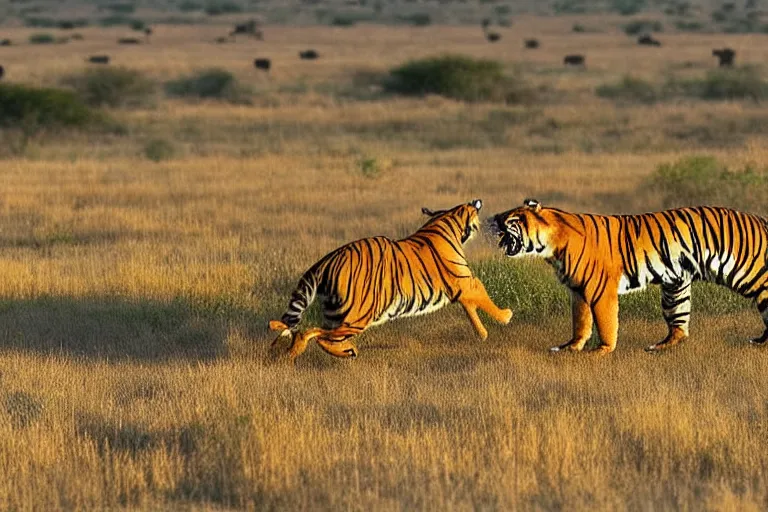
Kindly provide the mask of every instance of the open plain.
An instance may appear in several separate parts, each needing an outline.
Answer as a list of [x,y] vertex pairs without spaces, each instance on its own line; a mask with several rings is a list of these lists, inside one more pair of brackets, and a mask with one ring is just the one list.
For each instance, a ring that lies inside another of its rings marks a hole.
[[[39,133],[28,140],[10,128],[0,133],[0,510],[108,509],[593,510],[765,510],[768,506],[768,350],[745,342],[763,328],[755,308],[724,289],[695,286],[691,341],[653,357],[641,349],[665,335],[657,288],[622,299],[618,350],[610,356],[550,355],[546,349],[570,337],[568,296],[549,268],[537,262],[504,261],[492,241],[481,237],[470,243],[469,258],[497,303],[516,312],[508,327],[486,320],[490,336],[480,343],[458,305],[425,317],[391,322],[360,336],[356,361],[334,359],[313,346],[290,367],[282,346],[271,351],[267,321],[279,317],[300,274],[326,252],[348,241],[371,235],[405,236],[425,222],[420,207],[441,208],[482,197],[484,216],[511,208],[528,196],[565,209],[606,213],[634,213],[710,201],[767,215],[768,107],[751,99],[660,98],[650,103],[599,97],[595,89],[629,75],[657,85],[704,76],[717,66],[710,50],[727,45],[737,50],[740,65],[762,66],[768,57],[767,35],[663,33],[661,48],[639,47],[616,27],[620,20],[606,15],[578,19],[595,32],[573,33],[571,17],[517,17],[498,44],[489,44],[476,26],[265,27],[265,40],[214,44],[221,26],[156,26],[150,43],[118,47],[119,29],[83,28],[81,40],[58,45],[19,44],[0,50],[6,82],[57,87],[65,76],[83,70],[88,55],[109,54],[113,65],[137,70],[158,83],[213,66],[230,70],[248,92],[248,102],[188,101],[156,94],[140,105],[106,110],[120,128],[101,132]],[[445,53],[499,60],[531,93],[519,103],[467,103],[436,96],[405,98],[381,92],[379,77],[406,60]],[[731,170],[747,172],[751,181],[662,189],[654,181],[660,167],[706,155]],[[562,55],[585,53],[587,69],[564,69]],[[8,28],[2,35],[23,42],[35,29]],[[269,74],[252,68],[256,56],[273,59]],[[322,58],[300,62],[297,53],[315,48]],[[540,38],[541,49],[524,50],[526,37]]]

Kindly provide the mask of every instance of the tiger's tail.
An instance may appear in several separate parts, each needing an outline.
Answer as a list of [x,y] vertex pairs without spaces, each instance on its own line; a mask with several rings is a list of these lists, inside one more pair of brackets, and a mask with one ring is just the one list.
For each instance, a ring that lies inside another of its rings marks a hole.
[[296,327],[300,322],[304,312],[314,300],[316,296],[323,260],[305,272],[301,278],[296,288],[293,292],[287,309],[280,320],[273,320],[268,323],[271,330],[280,332],[280,336],[288,336],[293,334]]

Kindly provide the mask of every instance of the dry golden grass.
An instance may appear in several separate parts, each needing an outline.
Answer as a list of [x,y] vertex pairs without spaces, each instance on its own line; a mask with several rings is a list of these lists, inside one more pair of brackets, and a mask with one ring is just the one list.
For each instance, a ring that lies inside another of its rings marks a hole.
[[[0,167],[0,408],[0,509],[410,509],[655,509],[764,510],[768,504],[768,352],[745,344],[762,326],[755,311],[694,316],[690,343],[654,358],[640,349],[664,335],[662,317],[622,316],[618,351],[608,358],[551,357],[545,349],[568,338],[570,319],[518,318],[504,328],[487,321],[490,339],[479,343],[460,309],[453,306],[427,317],[393,322],[361,336],[357,361],[336,360],[312,346],[293,368],[270,349],[266,322],[281,314],[299,274],[330,249],[361,236],[404,236],[421,224],[420,206],[445,207],[480,196],[485,214],[505,210],[531,195],[564,208],[604,212],[657,209],[635,192],[654,167],[689,153],[684,145],[662,152],[649,147],[588,153],[575,146],[555,155],[511,143],[437,148],[385,138],[378,121],[430,121],[426,129],[439,131],[443,119],[465,115],[481,118],[500,106],[462,105],[442,99],[341,102],[314,92],[283,95],[281,105],[249,107],[163,102],[154,110],[115,113],[140,132],[112,141],[85,138],[41,139],[31,155],[3,161]],[[273,29],[263,46],[239,44],[223,48],[191,40],[210,36],[195,29],[159,29],[151,47],[114,49],[119,61],[162,79],[208,64],[227,66],[257,84],[249,63],[253,54],[285,51],[285,57],[308,45],[330,56],[308,70],[278,59],[273,81],[285,85],[305,73],[309,83],[323,83],[360,68],[386,69],[408,56],[426,55],[436,47],[488,57],[498,51],[467,28],[366,29]],[[591,73],[558,75],[558,87],[573,95],[559,105],[533,105],[583,133],[605,116],[628,115],[627,128],[655,132],[675,112],[688,120],[755,115],[765,107],[738,104],[637,106],[625,111],[595,98],[579,103],[594,78]],[[53,82],[86,54],[112,50],[112,34],[85,30],[84,54],[59,58],[62,48],[13,47],[3,60],[12,80]],[[191,149],[168,161],[154,164],[138,155],[135,145],[148,133],[178,141],[177,127],[197,125],[202,143],[224,130],[205,156]],[[559,19],[548,25],[537,18],[516,34],[537,26],[557,40],[542,54],[554,57],[577,41],[604,42],[594,65],[632,67],[611,44],[623,35],[563,35]],[[763,133],[707,152],[734,166],[768,164]],[[286,133],[247,132],[256,122],[315,128],[316,138],[302,141],[303,134],[267,151],[248,153],[249,146]],[[470,260],[505,266],[493,245],[477,240],[470,245]],[[680,36],[704,60],[714,36]],[[677,55],[670,51],[652,62],[660,70]],[[362,172],[364,158],[375,159],[376,173]],[[504,58],[510,63],[523,54],[507,47]],[[538,293],[534,287],[514,291],[521,297]],[[520,135],[540,122],[524,120]],[[367,122],[372,127],[368,139],[358,133]]]

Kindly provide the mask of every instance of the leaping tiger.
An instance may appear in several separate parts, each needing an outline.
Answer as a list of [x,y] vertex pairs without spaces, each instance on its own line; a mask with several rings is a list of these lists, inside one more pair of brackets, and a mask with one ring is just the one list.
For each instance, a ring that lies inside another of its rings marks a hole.
[[[394,241],[383,236],[361,239],[336,249],[314,264],[301,278],[292,296],[287,310],[280,320],[270,321],[269,328],[281,333],[272,345],[282,336],[290,336],[292,341],[289,352],[292,361],[302,353],[313,339],[328,353],[340,357],[357,357],[357,350],[350,339],[367,328],[395,318],[419,315],[435,311],[449,303],[458,301],[463,307],[477,333],[484,340],[488,334],[476,311],[479,307],[500,323],[507,324],[513,315],[511,309],[499,309],[488,296],[482,282],[473,275],[467,263],[463,246],[480,228],[478,212],[483,205],[479,199],[447,210],[435,211],[423,208],[422,212],[431,218],[417,231],[405,239]],[[303,313],[318,295],[323,297],[325,328],[312,328],[302,333],[297,328]]]
[[489,228],[499,236],[499,245],[509,257],[533,255],[543,258],[554,267],[560,279],[572,292],[573,338],[567,342],[551,349],[581,351],[592,334],[593,315],[601,341],[598,352],[610,354],[616,347],[618,327],[618,295],[642,289],[648,284],[661,284],[663,317],[669,327],[665,340],[647,347],[647,351],[656,351],[684,341],[689,335],[691,284],[694,279],[715,282],[755,301],[766,327],[762,335],[749,341],[764,345],[768,339],[768,220],[762,217],[725,208],[703,206],[674,209],[654,213],[609,216],[571,213],[553,208],[544,208],[537,200],[527,199],[522,206],[495,216],[489,220]]

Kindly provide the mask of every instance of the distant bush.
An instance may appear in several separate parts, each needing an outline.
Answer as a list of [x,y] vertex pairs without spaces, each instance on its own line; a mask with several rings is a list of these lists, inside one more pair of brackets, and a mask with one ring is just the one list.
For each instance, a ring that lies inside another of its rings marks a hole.
[[110,16],[104,17],[99,20],[99,24],[104,27],[109,27],[126,25],[131,25],[136,19],[120,14]]
[[29,42],[32,44],[52,44],[56,42],[56,37],[51,34],[47,33],[37,33],[29,36]]
[[235,76],[229,71],[218,68],[213,68],[202,71],[190,76],[180,78],[166,83],[165,89],[168,96],[207,99],[217,99],[237,103],[248,103],[247,92],[239,85]]
[[139,31],[143,31],[147,26],[145,22],[141,20],[135,19],[130,22],[130,27],[132,30]]
[[176,152],[173,144],[169,141],[165,139],[150,139],[144,146],[143,152],[145,157],[150,160],[157,162],[168,160],[174,157]]
[[696,97],[707,100],[728,100],[751,99],[757,101],[768,98],[768,85],[757,68],[751,67],[740,67],[742,68],[710,70],[703,78],[695,78],[678,81],[673,79],[667,82],[667,89],[673,94]]
[[204,6],[200,3],[196,2],[192,0],[185,0],[178,4],[178,9],[183,12],[191,12],[204,10],[203,9]]
[[596,90],[596,94],[601,97],[616,100],[645,103],[653,103],[659,100],[659,92],[656,86],[644,80],[627,75],[621,79],[621,81],[615,84],[608,84],[599,86]]
[[72,30],[72,29],[85,27],[89,25],[89,21],[83,17],[78,19],[66,20],[59,20],[57,23],[57,27],[64,30]]
[[58,20],[50,18],[36,17],[29,17],[24,19],[24,25],[28,27],[39,28],[56,28],[58,25]]
[[705,29],[705,25],[703,23],[696,21],[689,21],[679,20],[675,22],[675,26],[678,30],[682,31],[697,32],[701,31]]
[[413,14],[397,16],[397,19],[402,22],[415,26],[429,26],[432,22],[431,16],[427,13],[411,13]]
[[16,84],[0,84],[0,126],[12,128],[17,127],[23,127],[32,129],[58,127],[83,127],[100,118],[71,91],[49,88],[38,88]]
[[389,77],[384,82],[384,90],[399,94],[421,96],[427,94],[436,94],[451,98],[467,101],[503,101],[513,103],[521,101],[530,95],[530,91],[525,89],[519,81],[504,75],[502,64],[496,61],[479,59],[456,55],[443,56],[411,61],[392,70]]
[[754,209],[758,211],[765,211],[765,199],[768,195],[768,173],[766,169],[758,170],[750,165],[738,170],[730,169],[710,156],[694,156],[684,158],[673,163],[660,165],[648,179],[646,183],[648,190],[660,197],[664,208],[703,204],[738,207],[742,209]]
[[131,107],[148,105],[154,100],[156,92],[156,84],[138,71],[120,67],[89,68],[83,73],[69,76],[61,80],[63,84],[73,88],[79,97],[88,105],[98,107],[104,106],[115,107]]
[[581,33],[587,32],[587,30],[585,26],[580,24],[574,24],[572,27],[572,32]]
[[226,0],[220,0],[222,1],[208,2],[205,7],[204,10],[207,14],[212,16],[224,14],[240,13],[243,12],[243,7],[238,3]]
[[134,12],[136,8],[134,4],[130,3],[116,3],[105,6],[108,10],[117,13],[126,14],[130,14]]
[[622,15],[626,16],[635,14],[639,12],[645,8],[646,4],[645,0],[612,0],[611,5],[612,9]]
[[655,32],[663,32],[663,24],[657,20],[634,20],[622,26],[624,32],[628,35],[637,35],[642,33]]
[[552,3],[552,7],[553,11],[557,14],[581,14],[587,12],[587,8],[584,0],[558,0]]

